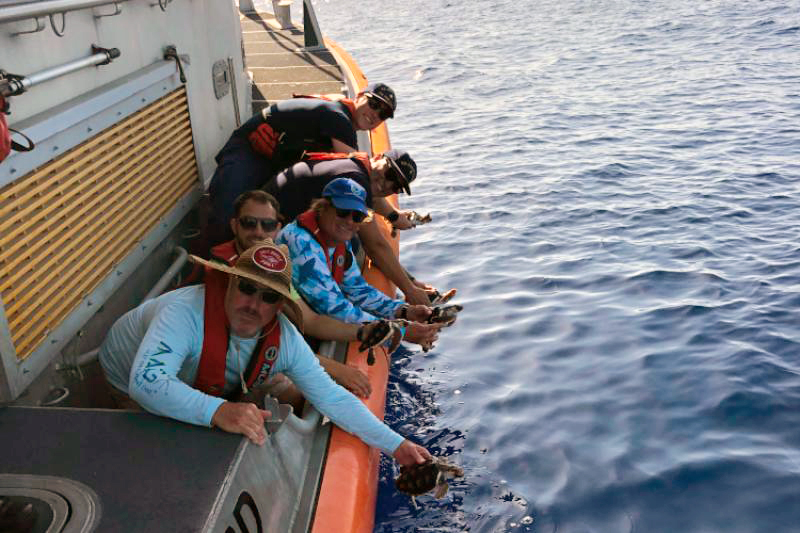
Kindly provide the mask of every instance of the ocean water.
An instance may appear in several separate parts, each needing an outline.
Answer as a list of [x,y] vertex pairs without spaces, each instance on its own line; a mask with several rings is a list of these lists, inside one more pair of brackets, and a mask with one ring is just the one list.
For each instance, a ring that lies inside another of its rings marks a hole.
[[403,234],[401,260],[416,276],[441,288],[456,287],[464,312],[428,355],[409,347],[395,354],[386,419],[400,432],[466,468],[443,501],[421,496],[417,509],[392,487],[396,466],[383,463],[375,530],[381,532],[441,531],[630,532],[800,532],[800,1],[660,0],[405,0],[316,0],[317,15],[324,32],[351,52],[370,79],[388,82],[398,94],[399,109],[389,128],[394,147],[408,150],[418,163],[420,176],[401,206],[432,214],[434,222]]

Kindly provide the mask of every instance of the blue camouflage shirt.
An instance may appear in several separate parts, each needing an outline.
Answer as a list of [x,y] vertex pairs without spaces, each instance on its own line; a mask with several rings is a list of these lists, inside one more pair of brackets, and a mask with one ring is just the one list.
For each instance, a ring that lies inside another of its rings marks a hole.
[[[378,318],[395,318],[396,310],[405,302],[387,297],[383,292],[368,284],[361,274],[355,260],[345,272],[342,285],[336,283],[327,264],[325,254],[321,246],[308,231],[298,226],[296,221],[284,227],[275,242],[288,245],[292,264],[292,284],[307,302],[317,313],[331,316],[348,323],[358,323],[372,321]],[[353,254],[349,241],[346,245],[348,254]],[[334,249],[329,248],[328,252],[331,257]]]

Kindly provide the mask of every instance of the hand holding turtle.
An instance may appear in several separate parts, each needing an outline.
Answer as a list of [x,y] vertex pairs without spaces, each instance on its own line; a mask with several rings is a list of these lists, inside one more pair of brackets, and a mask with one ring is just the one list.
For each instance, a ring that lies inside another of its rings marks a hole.
[[448,463],[444,458],[436,457],[429,460],[422,464],[414,464],[401,466],[399,474],[395,481],[397,489],[411,496],[412,503],[416,509],[415,497],[435,489],[435,498],[440,499],[446,495],[449,487],[447,481],[449,477],[464,477],[464,472],[461,467]]
[[414,443],[406,439],[395,450],[392,455],[402,466],[408,466],[416,464],[422,464],[432,459],[431,454],[425,448]]
[[398,215],[397,219],[392,222],[393,230],[406,230],[415,227],[415,225],[410,218],[409,215],[412,211],[397,211]]
[[407,305],[399,307],[396,316],[414,322],[426,322],[433,312],[432,308],[425,305]]
[[395,236],[397,230],[404,230],[411,229],[421,224],[425,224],[431,222],[432,218],[430,214],[422,215],[412,210],[408,210],[404,211],[396,211],[398,217],[392,222],[392,236]]
[[442,324],[427,324],[415,322],[408,322],[405,335],[405,340],[420,345],[425,352],[431,349],[438,338],[439,332],[443,326]]
[[241,434],[247,437],[255,444],[260,446],[264,444],[266,439],[266,433],[264,421],[271,416],[271,412],[258,408],[254,403],[246,403],[230,402],[226,401],[217,409],[212,417],[211,425],[228,432]]

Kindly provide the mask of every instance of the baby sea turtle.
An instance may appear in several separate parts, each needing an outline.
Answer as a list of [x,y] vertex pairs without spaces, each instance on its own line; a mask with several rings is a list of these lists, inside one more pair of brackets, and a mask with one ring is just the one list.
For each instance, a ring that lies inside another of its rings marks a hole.
[[458,291],[454,288],[442,293],[435,289],[428,291],[428,296],[432,305],[441,305],[446,303],[452,299]]
[[428,319],[428,323],[441,323],[446,327],[452,325],[455,321],[459,312],[463,310],[463,306],[456,304],[438,307],[434,307],[432,313]]
[[464,473],[462,468],[451,464],[441,458],[436,457],[424,463],[407,466],[401,466],[399,474],[395,481],[397,489],[411,496],[412,502],[416,508],[415,497],[435,489],[434,495],[438,500],[445,496],[449,487],[447,481],[448,477],[463,477]]
[[408,214],[408,219],[414,226],[428,223],[432,221],[432,217],[431,217],[430,213],[423,215],[421,215],[415,211],[410,211]]
[[387,342],[387,354],[393,353],[399,345],[403,335],[403,331],[401,327],[406,322],[403,320],[391,320],[381,319],[377,321],[366,325],[359,332],[358,338],[361,342],[359,351],[369,350],[368,352],[367,365],[373,365],[375,361],[374,356],[373,347]]

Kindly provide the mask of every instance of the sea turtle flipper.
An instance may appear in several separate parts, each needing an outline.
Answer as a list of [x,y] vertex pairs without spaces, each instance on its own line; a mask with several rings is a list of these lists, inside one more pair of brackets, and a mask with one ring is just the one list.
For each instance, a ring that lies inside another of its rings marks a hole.
[[437,484],[434,495],[436,499],[440,499],[444,497],[448,492],[449,486],[447,482],[442,475],[442,478]]

